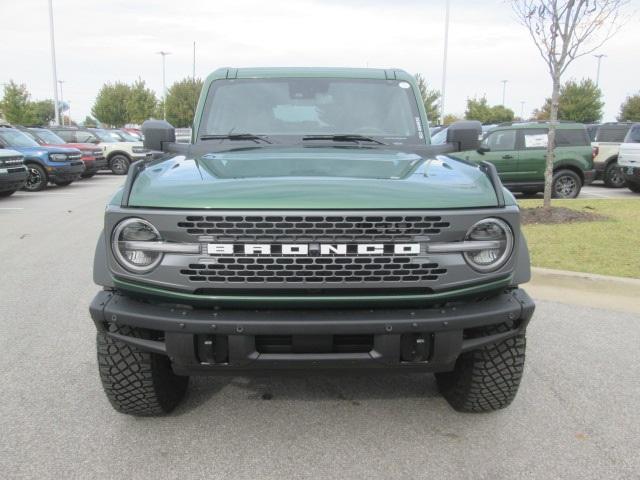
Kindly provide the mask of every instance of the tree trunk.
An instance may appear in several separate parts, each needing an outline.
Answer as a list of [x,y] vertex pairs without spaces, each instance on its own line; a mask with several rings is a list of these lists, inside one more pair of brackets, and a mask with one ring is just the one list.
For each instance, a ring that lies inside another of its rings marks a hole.
[[558,120],[558,114],[560,90],[560,79],[554,76],[553,81],[553,89],[549,122],[548,141],[546,157],[545,178],[543,207],[546,211],[551,209],[552,186],[553,172],[553,168],[555,156],[554,146],[555,148],[556,127]]

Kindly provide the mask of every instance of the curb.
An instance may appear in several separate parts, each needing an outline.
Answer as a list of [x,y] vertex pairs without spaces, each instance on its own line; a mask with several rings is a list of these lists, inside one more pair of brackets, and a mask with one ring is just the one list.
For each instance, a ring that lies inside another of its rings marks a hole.
[[640,280],[636,279],[550,269],[532,267],[532,278],[528,285],[534,297],[542,299],[560,302],[635,313],[640,313]]

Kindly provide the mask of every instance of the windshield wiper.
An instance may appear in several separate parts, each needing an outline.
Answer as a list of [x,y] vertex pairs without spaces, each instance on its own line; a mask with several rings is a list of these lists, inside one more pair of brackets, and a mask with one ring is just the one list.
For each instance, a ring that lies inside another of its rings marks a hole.
[[303,137],[303,141],[318,140],[329,140],[339,142],[367,142],[374,143],[380,145],[387,145],[387,144],[374,138],[357,134],[335,134],[331,135],[311,135]]
[[253,141],[257,143],[260,141],[271,144],[272,142],[268,140],[267,136],[248,133],[237,133],[233,134],[206,135],[200,136],[200,140],[222,140],[226,139],[231,140],[248,140]]

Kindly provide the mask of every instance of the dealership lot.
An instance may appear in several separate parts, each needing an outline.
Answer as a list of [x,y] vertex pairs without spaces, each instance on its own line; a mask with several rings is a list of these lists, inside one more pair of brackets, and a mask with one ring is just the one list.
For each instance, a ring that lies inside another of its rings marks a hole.
[[[111,409],[98,381],[94,347],[95,330],[86,311],[96,288],[91,279],[93,249],[101,227],[104,204],[124,178],[100,174],[92,179],[37,193],[18,193],[0,202],[0,256],[3,262],[0,280],[0,345],[2,397],[0,404],[0,471],[4,478],[230,478],[488,478],[637,478],[640,466],[639,356],[640,316],[540,300],[529,331],[528,361],[521,390],[512,407],[490,415],[456,414],[440,396],[430,375],[374,376],[289,376],[198,378],[192,382],[187,401],[167,418],[143,419],[121,416]],[[629,190],[611,190],[596,186],[586,188],[583,195],[625,195]]]

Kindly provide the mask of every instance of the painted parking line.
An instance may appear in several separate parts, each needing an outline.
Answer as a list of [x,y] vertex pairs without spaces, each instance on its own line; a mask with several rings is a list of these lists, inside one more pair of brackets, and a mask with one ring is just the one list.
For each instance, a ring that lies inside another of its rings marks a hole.
[[24,208],[22,207],[0,207],[0,210],[5,211],[9,211],[24,210]]

